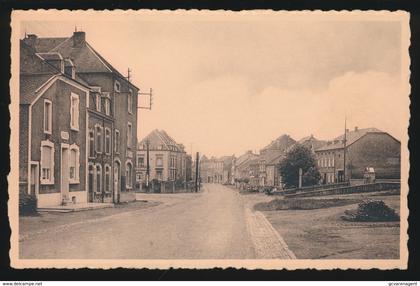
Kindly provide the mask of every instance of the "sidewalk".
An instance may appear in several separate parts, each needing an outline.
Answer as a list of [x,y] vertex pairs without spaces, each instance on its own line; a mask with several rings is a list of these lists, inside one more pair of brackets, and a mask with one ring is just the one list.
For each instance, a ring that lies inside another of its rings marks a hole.
[[72,212],[83,211],[87,210],[100,209],[105,208],[114,207],[114,204],[110,203],[79,203],[75,204],[69,203],[71,204],[57,206],[47,207],[37,208],[38,212],[59,212],[63,213]]
[[85,211],[71,212],[61,213],[63,212],[43,212],[36,216],[25,216],[19,217],[19,239],[22,240],[33,234],[36,234],[53,230],[76,224],[82,224],[91,220],[100,219],[123,213],[154,207],[160,204],[157,200],[152,201],[141,201],[115,205],[109,208],[93,209]]
[[288,245],[278,231],[275,229],[262,212],[254,210],[253,206],[257,203],[270,201],[273,198],[260,193],[251,193],[246,195],[240,194],[238,189],[239,195],[243,201],[245,210],[245,215],[248,229],[254,246],[256,257],[262,259],[296,259],[295,254],[290,250]]

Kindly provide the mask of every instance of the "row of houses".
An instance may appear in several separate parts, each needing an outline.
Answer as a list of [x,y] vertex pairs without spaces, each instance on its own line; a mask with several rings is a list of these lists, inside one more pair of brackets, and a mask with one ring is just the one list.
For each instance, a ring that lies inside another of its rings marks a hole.
[[[141,188],[148,180],[156,180],[160,182],[176,182],[182,185],[187,182],[192,180],[192,157],[186,153],[184,145],[176,142],[166,131],[155,129],[140,141],[137,148],[137,168],[136,172],[137,176],[137,181]],[[147,178],[147,172],[149,169],[149,178]]]
[[19,172],[19,192],[35,195],[38,200],[38,207],[56,206],[69,203],[104,202],[117,202],[134,200],[137,135],[137,108],[139,88],[119,72],[88,43],[85,32],[76,30],[72,36],[59,38],[39,37],[33,34],[25,36],[20,42],[20,71]]
[[234,155],[230,156],[225,156],[218,158],[214,157],[208,158],[204,155],[201,159],[199,164],[200,168],[200,177],[202,182],[209,183],[213,183],[232,184],[234,181],[234,172],[235,160],[236,160]]
[[[288,135],[282,135],[263,148],[257,153],[250,150],[238,157],[230,156],[227,162],[222,159],[227,157],[207,159],[204,155],[201,160],[200,169],[202,181],[211,183],[238,184],[245,183],[255,186],[268,187],[282,187],[282,181],[279,171],[280,162],[284,159],[288,151],[297,144],[303,145],[312,151],[321,175],[321,184],[329,184],[352,180],[363,180],[365,168],[373,168],[377,179],[389,179],[396,180],[400,179],[400,155],[401,145],[399,141],[389,134],[376,128],[370,128],[360,129],[355,126],[354,130],[348,130],[343,134],[331,140],[320,140],[311,135],[296,141]],[[226,171],[226,176],[223,176],[223,171]]]

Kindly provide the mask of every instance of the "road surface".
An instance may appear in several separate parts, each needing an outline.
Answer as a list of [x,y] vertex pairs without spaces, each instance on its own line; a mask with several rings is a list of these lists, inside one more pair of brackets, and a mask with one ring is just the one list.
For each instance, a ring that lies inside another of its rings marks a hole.
[[68,226],[57,231],[35,234],[20,242],[20,257],[26,259],[123,259],[253,259],[259,256],[255,246],[255,238],[252,237],[247,220],[247,211],[241,195],[236,191],[221,185],[207,184],[202,193],[174,194],[145,194],[144,198],[148,200],[161,200],[163,204],[147,209],[137,210]]

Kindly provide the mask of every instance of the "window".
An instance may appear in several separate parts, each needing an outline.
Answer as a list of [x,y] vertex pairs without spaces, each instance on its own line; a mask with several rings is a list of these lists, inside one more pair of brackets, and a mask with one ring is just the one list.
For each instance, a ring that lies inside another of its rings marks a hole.
[[88,148],[89,151],[88,156],[92,158],[93,157],[95,157],[95,147],[94,142],[95,144],[94,139],[94,132],[95,131],[91,130],[89,131],[88,144],[89,145]]
[[44,102],[44,133],[52,134],[52,102],[48,100],[45,99]]
[[114,141],[115,139],[114,145],[115,153],[119,154],[117,153],[119,153],[120,143],[120,134],[119,130],[116,129],[115,132],[115,136]]
[[110,115],[110,100],[109,98],[105,98],[104,100],[105,112],[106,115]]
[[110,165],[106,164],[105,167],[105,192],[110,193],[111,191],[111,169]]
[[41,141],[41,184],[54,184],[54,144],[50,141]]
[[95,145],[95,149],[97,153],[102,153],[102,144],[103,139],[102,134],[103,127],[99,125],[97,125],[95,126],[96,136]]
[[70,105],[70,126],[72,130],[74,130],[78,131],[79,129],[79,95],[72,93],[71,92]]
[[127,147],[130,148],[131,148],[132,138],[132,125],[129,121],[127,124]]
[[130,88],[127,99],[128,103],[128,113],[132,114],[130,113],[132,113],[133,97],[133,93],[131,89]]
[[163,165],[163,156],[161,155],[156,155],[156,167],[162,167]]
[[101,97],[100,93],[96,93],[96,101],[95,99],[96,110],[100,112],[101,110]]
[[127,189],[131,189],[132,185],[132,166],[131,162],[127,162],[126,165],[126,187]]
[[76,145],[74,144],[70,146],[70,153],[69,172],[69,177],[70,183],[79,183],[79,147]]
[[145,164],[144,159],[144,155],[139,155],[137,159],[137,166],[140,167],[144,167],[144,162]]
[[119,82],[117,81],[115,81],[114,86],[114,91],[116,92],[120,92],[121,88],[121,86]]
[[96,167],[96,187],[95,192],[98,193],[102,193],[102,169],[101,165],[97,164]]
[[103,92],[102,95],[103,95],[104,105],[105,113],[106,115],[110,115],[111,113],[111,101],[109,92]]
[[105,128],[105,152],[106,154],[110,154],[111,152],[111,130],[109,128]]
[[163,178],[162,170],[158,170],[157,169],[156,174],[158,180],[162,180]]

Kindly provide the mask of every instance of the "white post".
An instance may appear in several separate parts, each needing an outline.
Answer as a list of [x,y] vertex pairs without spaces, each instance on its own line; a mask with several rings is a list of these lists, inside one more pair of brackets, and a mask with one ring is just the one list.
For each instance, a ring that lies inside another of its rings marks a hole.
[[303,169],[299,168],[299,186],[297,187],[302,188],[302,170]]

